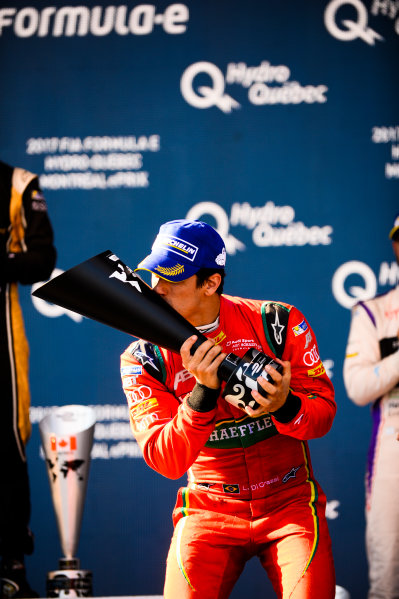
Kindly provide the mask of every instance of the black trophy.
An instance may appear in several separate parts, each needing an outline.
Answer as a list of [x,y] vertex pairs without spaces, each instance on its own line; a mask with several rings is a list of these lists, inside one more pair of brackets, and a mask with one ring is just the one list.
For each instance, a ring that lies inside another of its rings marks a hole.
[[[177,353],[186,339],[195,334],[198,338],[192,349],[193,353],[207,338],[202,334],[159,296],[147,283],[127,266],[111,251],[107,250],[57,276],[34,291],[32,295],[61,306],[138,338],[143,339]],[[242,358],[232,353],[228,354],[220,366],[218,372],[219,378],[226,383],[222,396],[232,404],[242,408],[248,405],[255,409],[259,405],[250,394],[253,388],[264,394],[256,379],[261,375],[267,380],[273,381],[263,369],[268,363],[281,373],[282,367],[270,357],[251,347]]]

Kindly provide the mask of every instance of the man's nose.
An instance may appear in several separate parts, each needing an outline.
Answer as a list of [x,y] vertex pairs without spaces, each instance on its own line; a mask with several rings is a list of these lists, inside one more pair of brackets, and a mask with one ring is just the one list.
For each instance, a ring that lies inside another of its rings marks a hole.
[[152,280],[152,286],[154,291],[160,295],[166,295],[167,293],[167,288],[168,286],[166,281],[153,275]]

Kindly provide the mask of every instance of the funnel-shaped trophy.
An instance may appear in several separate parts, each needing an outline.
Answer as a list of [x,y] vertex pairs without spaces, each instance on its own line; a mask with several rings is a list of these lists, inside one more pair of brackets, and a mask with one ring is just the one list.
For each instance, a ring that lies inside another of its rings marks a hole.
[[[168,304],[148,285],[113,253],[108,250],[74,267],[35,290],[32,295],[56,304],[136,337],[143,339],[177,353],[186,339],[195,334],[198,338],[192,349],[193,353],[207,338]],[[251,390],[257,388],[259,392],[263,391],[256,381],[257,377],[261,374],[271,381],[263,370],[267,363],[281,371],[281,366],[270,357],[252,348],[241,359],[230,352],[220,366],[218,373],[220,379],[227,382],[222,395],[231,403],[240,407],[247,405],[255,408],[258,404],[251,395]]]
[[79,405],[68,405],[56,409],[40,421],[39,427],[47,468],[51,493],[59,532],[61,546],[64,556],[59,561],[59,570],[47,573],[47,597],[85,597],[92,596],[92,576],[90,571],[80,569],[80,563],[76,555],[79,539],[90,464],[90,457],[93,441],[95,422],[95,411],[91,408]]

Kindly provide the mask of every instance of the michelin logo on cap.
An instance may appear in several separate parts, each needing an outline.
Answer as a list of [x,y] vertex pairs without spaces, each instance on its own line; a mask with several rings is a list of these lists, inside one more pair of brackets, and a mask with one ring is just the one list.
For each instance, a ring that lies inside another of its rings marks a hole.
[[158,235],[152,249],[157,248],[164,249],[170,252],[175,253],[193,262],[198,252],[198,247],[184,240],[174,236],[164,236]]

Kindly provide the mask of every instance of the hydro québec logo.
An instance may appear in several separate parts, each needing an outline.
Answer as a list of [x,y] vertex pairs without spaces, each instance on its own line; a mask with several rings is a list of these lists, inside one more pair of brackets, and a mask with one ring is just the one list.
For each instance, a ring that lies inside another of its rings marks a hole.
[[20,8],[10,7],[0,9],[0,36],[9,31],[13,32],[15,36],[20,38],[39,37],[82,37],[90,35],[103,37],[112,33],[123,36],[132,35],[141,36],[151,34],[158,25],[165,33],[173,35],[186,33],[189,16],[189,11],[186,5],[179,3],[175,3],[166,7],[163,11],[157,13],[155,4],[140,4],[131,8],[125,5],[93,6],[64,6],[60,7],[50,6],[39,9],[29,6]]
[[[286,65],[272,65],[268,60],[263,60],[259,65],[251,66],[242,61],[238,63],[228,63],[225,74],[216,64],[206,61],[199,61],[188,66],[183,72],[180,83],[180,89],[183,97],[187,103],[196,108],[201,109],[216,107],[225,113],[230,113],[241,106],[235,97],[225,92],[225,87],[233,85],[245,88],[250,104],[258,106],[285,104],[310,104],[327,102],[328,87],[322,84],[310,85],[303,85],[297,81],[291,80],[291,69]],[[205,78],[205,84],[201,81]]]

